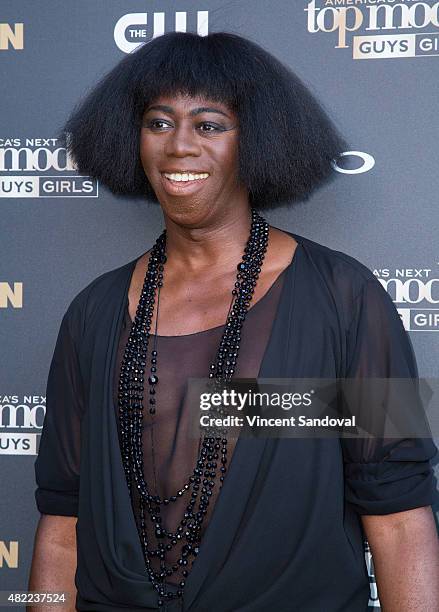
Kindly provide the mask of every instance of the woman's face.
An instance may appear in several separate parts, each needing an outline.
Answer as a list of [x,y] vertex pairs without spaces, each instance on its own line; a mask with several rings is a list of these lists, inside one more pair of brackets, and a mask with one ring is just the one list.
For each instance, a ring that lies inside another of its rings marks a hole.
[[238,118],[226,105],[201,97],[177,96],[162,96],[145,108],[142,122],[140,142],[140,156],[145,173],[152,186],[166,216],[177,223],[189,227],[200,227],[237,206],[237,199],[246,202],[246,192],[238,183]]

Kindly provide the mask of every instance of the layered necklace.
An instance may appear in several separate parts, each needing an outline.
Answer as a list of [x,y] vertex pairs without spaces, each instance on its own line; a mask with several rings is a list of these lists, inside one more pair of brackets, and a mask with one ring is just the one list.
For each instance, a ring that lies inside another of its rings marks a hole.
[[[219,476],[219,492],[222,487],[227,469],[227,435],[204,433],[200,438],[197,461],[192,473],[180,489],[166,499],[152,494],[149,483],[145,482],[142,439],[144,403],[148,403],[152,422],[159,407],[156,402],[156,388],[160,383],[158,372],[157,327],[160,290],[163,284],[166,255],[166,230],[164,230],[152,248],[138,306],[125,349],[120,371],[118,397],[122,460],[131,500],[133,505],[133,483],[137,490],[139,498],[140,536],[145,565],[151,582],[158,593],[158,607],[164,606],[166,600],[182,597],[185,583],[199,550],[203,521],[207,513],[208,504]],[[208,377],[218,384],[230,382],[235,372],[241,339],[241,331],[261,269],[268,244],[269,223],[252,208],[251,231],[241,260],[237,267],[236,281],[232,293],[232,299],[215,359],[210,365]],[[185,494],[189,498],[184,513],[175,532],[168,531],[162,522],[161,507],[174,503]],[[150,372],[145,381],[145,373],[152,320],[157,289],[157,312],[154,344],[150,353]],[[167,590],[165,579],[177,572],[181,572],[182,578],[176,592]],[[166,562],[166,551],[170,551],[175,545],[182,545],[180,557],[176,563],[169,566]],[[148,523],[155,534],[157,544],[148,541],[147,530]],[[152,567],[151,559],[159,559],[160,571]],[[146,381],[150,398],[143,398]]]

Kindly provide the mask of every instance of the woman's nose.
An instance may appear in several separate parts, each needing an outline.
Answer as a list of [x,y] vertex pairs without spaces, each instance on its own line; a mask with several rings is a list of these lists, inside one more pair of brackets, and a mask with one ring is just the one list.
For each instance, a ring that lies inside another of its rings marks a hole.
[[166,143],[165,151],[167,155],[181,157],[188,155],[200,155],[201,149],[195,129],[190,125],[180,125],[172,130]]

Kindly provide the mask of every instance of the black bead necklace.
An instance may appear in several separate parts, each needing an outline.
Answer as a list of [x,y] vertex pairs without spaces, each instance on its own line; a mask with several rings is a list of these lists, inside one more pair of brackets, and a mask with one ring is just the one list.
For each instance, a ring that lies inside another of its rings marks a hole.
[[[158,288],[156,327],[151,358],[150,373],[147,380],[149,388],[149,412],[153,417],[156,411],[156,387],[159,383],[158,373],[157,326],[160,289],[163,285],[163,274],[166,261],[166,230],[164,230],[152,248],[140,298],[125,350],[120,372],[118,396],[122,459],[131,501],[133,505],[133,484],[137,489],[139,495],[140,539],[148,576],[159,594],[158,605],[163,606],[166,600],[182,597],[186,579],[199,551],[202,525],[217,478],[217,466],[220,461],[219,492],[222,487],[227,469],[227,435],[211,435],[208,430],[200,439],[197,463],[192,474],[178,492],[168,498],[153,495],[144,477],[142,436],[144,377],[156,291]],[[218,385],[231,381],[236,368],[241,338],[241,330],[260,274],[268,243],[269,225],[252,207],[252,218],[250,234],[241,262],[237,265],[237,276],[232,295],[232,300],[214,363],[210,365],[209,378]],[[162,525],[161,506],[175,502],[190,490],[190,498],[176,532],[169,531]],[[166,551],[183,542],[181,555],[176,564],[168,566],[165,560]],[[183,577],[176,592],[167,591],[165,579],[180,570]],[[154,548],[147,536],[147,519],[152,524],[158,544]],[[155,558],[160,559],[160,572],[154,569],[150,561]]]

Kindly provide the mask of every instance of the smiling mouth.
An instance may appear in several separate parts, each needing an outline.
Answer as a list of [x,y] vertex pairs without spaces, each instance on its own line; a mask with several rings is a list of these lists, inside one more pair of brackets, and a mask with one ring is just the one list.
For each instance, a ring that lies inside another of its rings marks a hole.
[[198,174],[186,173],[179,174],[175,173],[161,172],[162,185],[165,191],[171,196],[175,196],[190,195],[195,193],[202,188],[210,176],[210,173],[202,173]]
[[184,184],[189,183],[193,183],[204,180],[209,177],[209,173],[205,172],[187,172],[161,172],[162,176],[172,183],[182,183]]

